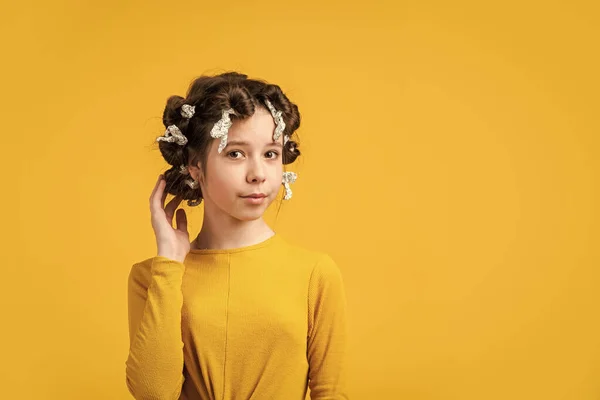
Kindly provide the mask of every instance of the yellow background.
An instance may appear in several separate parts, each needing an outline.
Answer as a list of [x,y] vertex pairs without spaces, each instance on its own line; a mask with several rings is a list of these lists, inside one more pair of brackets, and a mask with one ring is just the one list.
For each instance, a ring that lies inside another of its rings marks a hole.
[[[126,281],[132,263],[156,254],[147,201],[157,176],[166,166],[153,142],[162,131],[161,117],[167,96],[183,93],[194,76],[234,69],[278,84],[299,107],[303,118],[299,134],[303,157],[289,169],[298,173],[293,200],[266,216],[274,229],[294,243],[330,253],[342,269],[347,289],[351,328],[351,398],[357,400],[383,399],[454,400],[591,400],[600,398],[599,145],[599,8],[595,1],[416,2],[238,1],[219,2],[72,1],[32,1],[2,6],[2,150],[4,230],[1,287],[2,320],[0,376],[3,399],[129,399],[124,376],[128,348]],[[191,209],[190,231],[195,236],[201,224],[201,209]]]

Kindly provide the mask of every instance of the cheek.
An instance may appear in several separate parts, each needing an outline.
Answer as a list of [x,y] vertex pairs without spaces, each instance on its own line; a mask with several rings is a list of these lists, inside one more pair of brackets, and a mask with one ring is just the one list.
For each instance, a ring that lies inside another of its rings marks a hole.
[[278,164],[273,173],[273,182],[277,185],[281,183],[283,174],[283,166],[282,164]]
[[219,194],[223,195],[233,191],[236,186],[235,181],[235,175],[233,171],[229,171],[222,169],[213,169],[208,175],[206,181],[207,190],[214,195],[218,196],[219,198]]
[[270,175],[268,180],[270,189],[273,193],[277,193],[279,190],[279,188],[282,184],[282,171],[277,170],[272,172],[274,173]]
[[224,189],[229,188],[236,186],[235,183],[235,177],[231,175],[219,174],[221,175],[216,176],[213,182],[213,186],[220,187]]

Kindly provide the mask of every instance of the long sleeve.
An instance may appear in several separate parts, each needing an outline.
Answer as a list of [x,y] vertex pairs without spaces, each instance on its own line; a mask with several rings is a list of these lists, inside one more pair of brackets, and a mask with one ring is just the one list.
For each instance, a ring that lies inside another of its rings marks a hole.
[[312,400],[337,400],[348,399],[346,380],[348,331],[347,324],[347,306],[344,286],[341,272],[330,256],[324,255],[315,266],[311,275],[309,286],[308,347],[307,354],[309,365],[309,386]]
[[160,256],[156,256],[147,263],[136,264],[132,267],[128,280],[128,316],[130,345],[128,357],[126,361],[126,385],[135,399],[155,399],[166,400],[179,398],[184,380],[182,371],[184,363],[181,327],[181,311],[183,303],[182,284],[185,267],[183,263]]

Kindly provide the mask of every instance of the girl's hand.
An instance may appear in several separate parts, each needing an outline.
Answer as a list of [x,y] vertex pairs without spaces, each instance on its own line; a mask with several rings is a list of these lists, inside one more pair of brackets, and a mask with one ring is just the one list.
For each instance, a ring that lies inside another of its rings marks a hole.
[[[179,196],[175,196],[165,207],[164,204],[167,194],[164,190],[166,185],[163,175],[160,175],[150,197],[151,222],[156,237],[157,249],[157,255],[183,262],[190,249],[189,235],[187,229],[187,219],[185,211],[177,208],[182,200]],[[177,228],[173,229],[173,215],[177,209],[176,217]]]

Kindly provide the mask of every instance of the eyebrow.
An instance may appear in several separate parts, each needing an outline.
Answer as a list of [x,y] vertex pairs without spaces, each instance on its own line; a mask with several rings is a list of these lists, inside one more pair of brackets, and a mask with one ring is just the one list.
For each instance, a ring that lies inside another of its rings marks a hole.
[[[240,141],[235,140],[231,141],[228,141],[226,147],[232,146],[235,145],[246,146],[250,145],[250,143],[245,141]],[[268,146],[274,146],[282,148],[284,146],[279,142],[272,142],[267,145]]]

